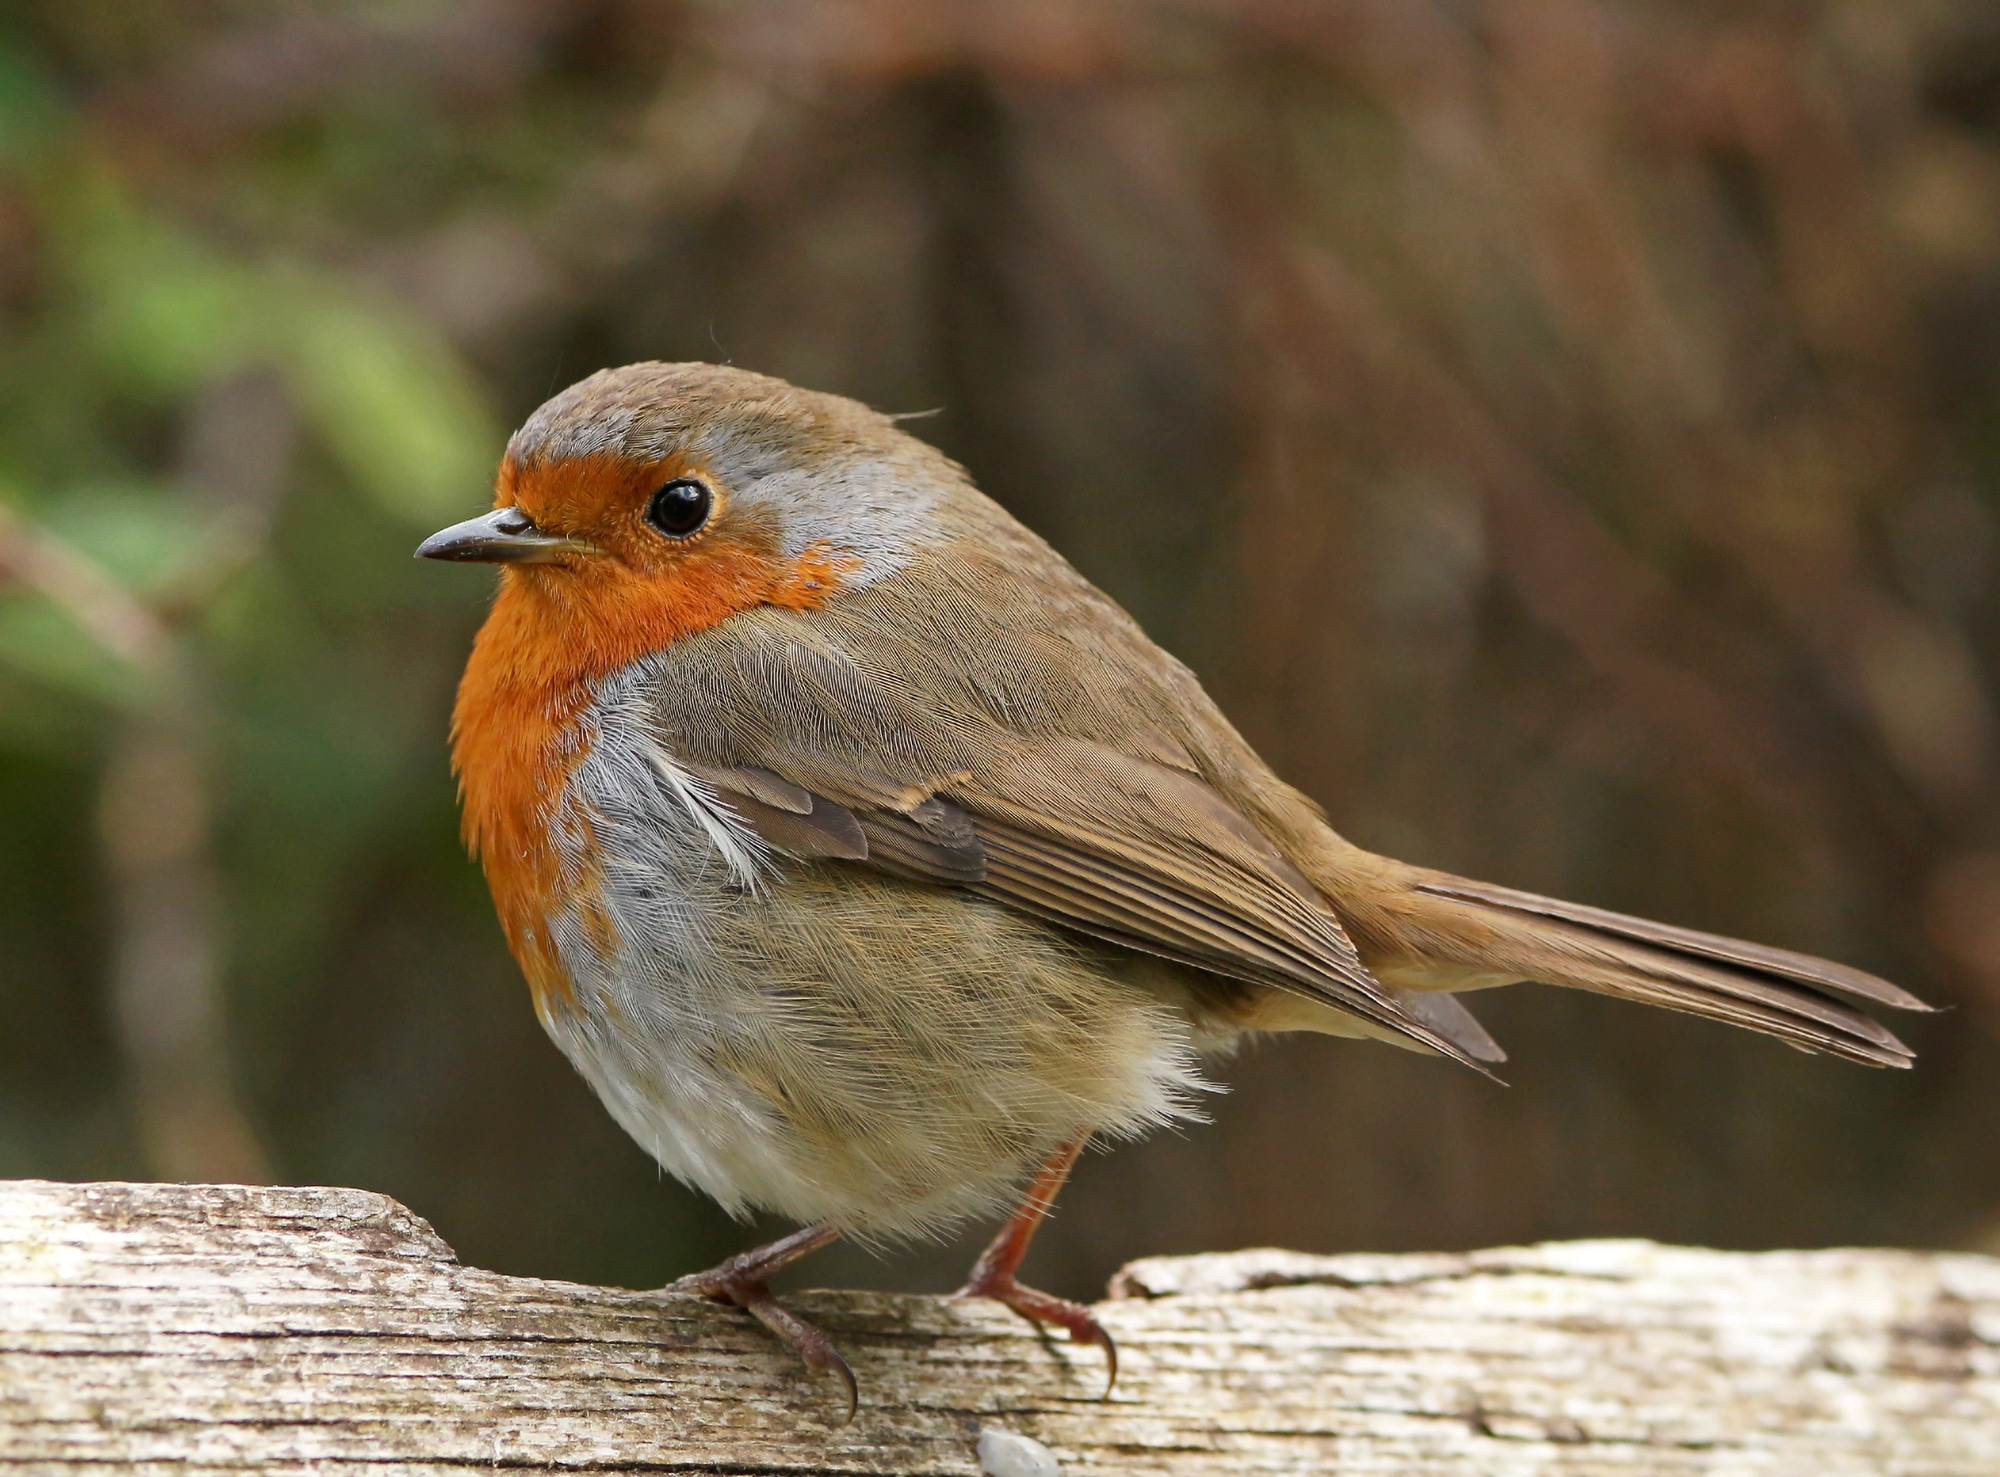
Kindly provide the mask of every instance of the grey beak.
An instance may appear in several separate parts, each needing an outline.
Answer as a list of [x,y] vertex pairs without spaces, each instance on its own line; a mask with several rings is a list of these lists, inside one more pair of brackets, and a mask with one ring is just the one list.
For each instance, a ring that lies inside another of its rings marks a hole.
[[413,557],[465,562],[514,563],[546,562],[570,553],[591,552],[590,546],[569,538],[544,534],[523,511],[510,505],[454,525],[431,535],[418,546]]

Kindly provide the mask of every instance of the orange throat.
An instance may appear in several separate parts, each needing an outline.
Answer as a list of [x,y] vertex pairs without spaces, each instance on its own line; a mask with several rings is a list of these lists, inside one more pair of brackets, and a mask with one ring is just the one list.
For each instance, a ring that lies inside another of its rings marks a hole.
[[460,785],[464,841],[482,864],[504,932],[545,1020],[556,1002],[573,1002],[572,983],[550,936],[549,922],[567,912],[580,913],[589,936],[612,948],[616,938],[598,895],[597,868],[588,856],[566,868],[556,840],[563,821],[590,846],[591,817],[561,815],[569,780],[595,737],[590,715],[597,682],[631,663],[760,604],[811,609],[836,593],[849,562],[816,545],[793,560],[777,560],[745,544],[719,540],[695,552],[673,577],[640,578],[614,565],[579,564],[505,568],[496,602],[477,637],[458,692],[452,723],[453,766]]

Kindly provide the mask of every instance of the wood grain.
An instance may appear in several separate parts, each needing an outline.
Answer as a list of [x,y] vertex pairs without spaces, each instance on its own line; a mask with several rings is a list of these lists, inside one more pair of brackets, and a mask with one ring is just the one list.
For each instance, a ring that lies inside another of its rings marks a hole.
[[0,1183],[0,1470],[322,1470],[348,1463],[419,1473],[502,1467],[750,1473],[978,1473],[977,1433],[991,1425],[1046,1442],[1068,1473],[1723,1474],[1978,1474],[2000,1473],[2000,1261],[1965,1255],[1840,1251],[1729,1254],[1628,1242],[1571,1243],[1447,1255],[1317,1257],[1270,1251],[1139,1262],[1123,1270],[1100,1311],[1125,1353],[1119,1389],[1105,1402],[1098,1354],[1042,1340],[996,1306],[923,1297],[813,1292],[796,1303],[839,1336],[863,1384],[855,1423],[830,1427],[838,1400],[739,1314],[681,1297],[507,1277],[464,1267],[421,1219],[386,1197],[349,1189],[29,1182]]

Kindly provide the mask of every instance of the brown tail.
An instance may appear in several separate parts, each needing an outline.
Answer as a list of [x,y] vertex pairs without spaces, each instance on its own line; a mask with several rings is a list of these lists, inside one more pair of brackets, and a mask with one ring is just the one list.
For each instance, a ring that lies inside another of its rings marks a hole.
[[[1514,979],[1544,981],[1699,1015],[1768,1034],[1803,1050],[1828,1053],[1868,1065],[1908,1067],[1915,1053],[1853,1001],[1919,1012],[1932,1007],[1881,978],[1826,960],[1413,868],[1404,889],[1369,919],[1394,940],[1380,973],[1387,982],[1413,987],[1452,988]],[[1356,935],[1375,932],[1364,923]]]

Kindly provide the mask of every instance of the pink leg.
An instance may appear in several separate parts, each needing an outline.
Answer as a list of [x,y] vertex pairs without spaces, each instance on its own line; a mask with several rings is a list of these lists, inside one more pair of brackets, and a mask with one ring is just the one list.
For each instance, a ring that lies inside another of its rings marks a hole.
[[847,1405],[844,1421],[851,1421],[858,1406],[858,1385],[848,1363],[823,1331],[785,1308],[768,1289],[767,1279],[787,1265],[837,1239],[841,1233],[831,1226],[817,1223],[766,1245],[734,1256],[710,1270],[682,1277],[665,1290],[697,1296],[742,1307],[796,1352],[813,1372],[834,1374],[845,1390]]
[[996,1300],[1038,1325],[1054,1324],[1067,1330],[1073,1341],[1098,1345],[1104,1350],[1108,1365],[1107,1396],[1117,1377],[1117,1349],[1110,1335],[1085,1306],[1021,1285],[1015,1278],[1036,1231],[1088,1139],[1086,1134],[1052,1155],[1032,1180],[1017,1211],[979,1259],[959,1296],[985,1296]]

